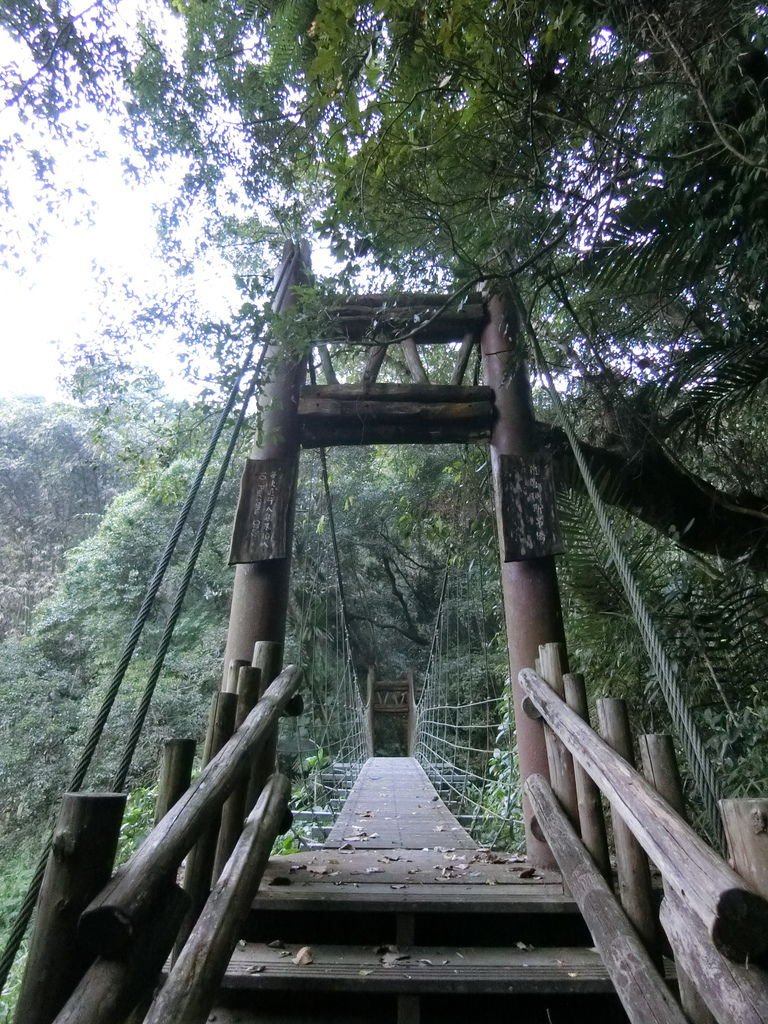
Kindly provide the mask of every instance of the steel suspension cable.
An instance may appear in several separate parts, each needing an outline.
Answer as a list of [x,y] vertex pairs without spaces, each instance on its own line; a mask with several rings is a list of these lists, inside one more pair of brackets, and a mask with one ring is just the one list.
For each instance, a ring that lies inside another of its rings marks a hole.
[[[146,590],[139,610],[77,763],[65,791],[78,792],[81,788],[103,732],[104,728],[148,619],[185,525],[199,492],[213,456],[240,391],[240,384],[250,362],[258,340],[254,337],[230,391],[197,472],[179,512],[173,528]],[[39,894],[52,845],[53,835],[52,831],[47,839],[9,934],[0,962],[0,992],[3,989],[25,934]]]
[[177,621],[183,607],[186,594],[194,573],[199,555],[206,537],[231,460],[244,423],[247,410],[258,383],[266,352],[266,345],[262,351],[243,400],[214,484],[212,488],[185,567],[143,694],[113,782],[114,791],[119,792],[123,790],[132,761],[171,642]]
[[628,559],[582,450],[580,442],[570,421],[533,327],[529,322],[528,327],[540,373],[552,400],[562,427],[568,439],[599,523],[603,532],[661,692],[686,753],[693,777],[702,798],[713,835],[722,850],[725,846],[725,838],[718,806],[722,793],[716,773],[695,720],[681,688],[677,668],[668,655],[633,573]]

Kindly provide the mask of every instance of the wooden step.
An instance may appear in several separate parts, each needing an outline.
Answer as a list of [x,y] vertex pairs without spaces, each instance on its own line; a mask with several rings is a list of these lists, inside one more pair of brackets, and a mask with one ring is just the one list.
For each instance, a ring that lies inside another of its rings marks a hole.
[[480,994],[549,993],[570,994],[612,992],[611,982],[597,952],[591,948],[479,948],[448,946],[373,947],[287,944],[281,949],[262,943],[240,943],[234,953],[222,986],[224,990],[319,992],[422,994],[476,993]]
[[424,944],[462,942],[471,945],[508,945],[519,940],[539,946],[591,945],[591,940],[574,900],[565,892],[558,872],[535,870],[521,858],[478,850],[359,850],[321,850],[271,859],[242,937],[252,941],[269,941],[278,937],[288,941],[368,944],[402,941]]
[[378,850],[359,849],[318,850],[271,859],[253,907],[256,911],[387,912],[395,913],[564,914],[577,912],[575,902],[565,893],[559,872],[534,869],[522,858],[479,850],[430,849],[426,850],[400,849]]

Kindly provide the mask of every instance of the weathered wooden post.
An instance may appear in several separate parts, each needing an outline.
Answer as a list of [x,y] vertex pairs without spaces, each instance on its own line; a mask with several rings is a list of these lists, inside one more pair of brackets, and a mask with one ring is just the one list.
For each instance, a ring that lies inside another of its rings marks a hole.
[[375,757],[375,715],[374,711],[375,691],[376,671],[375,666],[369,666],[367,674],[367,681],[366,722],[366,727],[368,754],[369,757]]
[[414,757],[417,743],[417,710],[415,694],[415,688],[414,673],[412,669],[408,669],[406,673],[406,678],[408,686],[407,691],[407,708],[408,706],[406,733],[406,754],[410,757]]
[[[644,776],[683,819],[687,819],[682,783],[671,736],[664,734],[644,734],[639,737],[638,742],[641,764]],[[711,1014],[697,988],[681,964],[677,963],[677,980],[681,1004],[689,1021],[693,1024],[716,1024],[715,1019]],[[669,896],[669,888],[665,886],[665,893]],[[677,958],[677,952],[673,946],[673,952]]]
[[[490,444],[496,509],[501,543],[501,574],[520,769],[523,780],[534,773],[549,778],[544,733],[541,721],[527,717],[521,710],[522,694],[517,680],[520,670],[534,665],[540,644],[565,642],[554,556],[558,549],[555,520],[554,489],[548,460],[543,458],[536,441],[530,380],[523,352],[521,315],[513,302],[494,294],[487,303],[488,320],[480,338],[486,384],[494,389],[496,418]],[[530,830],[531,810],[526,796],[523,803],[528,858],[537,866],[555,867],[554,859],[545,842],[536,838]]]
[[110,878],[126,799],[125,793],[69,793],[64,795],[53,837],[53,842],[39,898],[34,928],[14,1020],[18,1024],[50,1024],[66,1001],[92,960],[76,937],[79,916]]
[[737,872],[756,892],[768,899],[768,798],[743,798],[720,800],[720,808],[726,833],[731,864]]
[[[600,792],[597,786],[579,763],[574,758],[574,771],[582,841],[606,881],[611,884],[611,865]],[[589,725],[589,715],[587,697],[584,677],[577,673],[566,673],[563,678],[565,700],[569,707]]]
[[[611,806],[611,812],[616,859],[619,896],[625,912],[637,931],[646,948],[657,963],[661,963],[661,953],[648,858],[640,844],[624,821],[617,809]],[[596,702],[601,736],[633,769],[635,762],[626,702],[619,698],[602,698]]]
[[190,784],[196,745],[195,739],[189,738],[167,740],[164,744],[162,754],[154,821],[156,825],[186,790]]
[[[296,352],[285,339],[276,338],[268,344],[266,363],[269,378],[259,394],[260,431],[243,474],[229,562],[236,565],[227,644],[224,658],[225,674],[222,689],[228,689],[229,664],[234,658],[250,665],[256,641],[264,640],[282,644],[284,640],[291,556],[291,548],[300,444],[298,413],[299,391],[306,372],[307,352]],[[295,303],[295,287],[307,282],[309,268],[308,248],[288,242],[272,305],[273,312],[284,313]]]

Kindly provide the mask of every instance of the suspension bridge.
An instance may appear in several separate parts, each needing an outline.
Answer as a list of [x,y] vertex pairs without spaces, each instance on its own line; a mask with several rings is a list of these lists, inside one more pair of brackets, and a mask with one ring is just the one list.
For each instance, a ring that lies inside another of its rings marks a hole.
[[[539,369],[571,443],[642,635],[708,824],[705,837],[689,825],[670,737],[632,734],[622,700],[597,701],[598,729],[592,728],[584,678],[569,671],[554,559],[559,551],[551,467],[536,447],[527,366],[518,358],[520,324],[505,296],[408,296],[387,302],[377,295],[341,302],[318,327],[315,353],[326,383],[307,378],[307,359],[270,336],[253,373],[253,344],[231,395],[109,685],[0,965],[4,983],[36,907],[16,1016],[17,1024],[255,1022],[446,1022],[482,1015],[545,1024],[586,1020],[750,1024],[768,1021],[767,801],[723,800],[706,749],[567,418],[540,350]],[[338,445],[469,442],[489,444],[500,554],[499,574],[480,560],[454,558],[442,578],[429,656],[423,672],[407,666],[397,676],[375,665],[359,679],[350,643],[350,591],[339,549],[325,448]],[[259,393],[260,431],[243,474],[230,555],[235,578],[221,687],[214,696],[200,772],[193,780],[190,744],[170,742],[165,748],[155,826],[126,865],[112,869],[131,760],[250,397]],[[83,787],[94,751],[213,453],[239,397],[238,415],[110,793],[88,793]],[[288,246],[271,305],[286,320],[309,270],[303,247]],[[511,684],[489,661],[488,595],[504,614]],[[328,340],[366,348],[361,381],[338,383]],[[449,383],[430,380],[418,350],[422,344],[445,344],[454,357]],[[297,516],[297,462],[317,451],[316,489]],[[290,829],[292,813],[311,829],[299,852],[273,854],[275,839]],[[303,570],[291,575],[292,547],[304,524],[316,525],[321,502],[330,530],[306,532]],[[395,349],[409,371],[409,382],[378,383],[380,368]],[[485,384],[464,385],[469,359],[479,350]],[[296,776],[293,800],[285,766]]]

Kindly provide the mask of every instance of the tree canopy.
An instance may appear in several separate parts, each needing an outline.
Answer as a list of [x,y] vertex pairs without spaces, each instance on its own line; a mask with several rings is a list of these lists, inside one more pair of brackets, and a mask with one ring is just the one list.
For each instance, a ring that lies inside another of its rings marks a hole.
[[[706,0],[644,4],[595,0],[548,2],[285,0],[275,3],[186,0],[140,8],[136,22],[119,21],[117,4],[98,4],[84,11],[27,0],[2,8],[0,24],[22,49],[0,83],[6,103],[29,121],[44,118],[59,136],[76,138],[78,111],[88,104],[105,112],[132,146],[127,175],[135,184],[149,168],[172,167],[176,190],[158,214],[167,257],[182,278],[215,250],[227,255],[244,301],[239,319],[199,331],[197,341],[228,375],[262,321],[265,273],[285,237],[314,239],[317,277],[331,280],[305,300],[305,334],[329,292],[438,288],[460,299],[481,284],[505,289],[523,313],[526,355],[541,347],[608,501],[614,505],[636,562],[658,594],[655,605],[695,697],[731,746],[720,752],[726,763],[755,724],[757,697],[734,669],[752,679],[763,673],[768,555],[768,458],[763,403],[768,375],[765,314],[768,57],[764,6]],[[357,607],[353,629],[361,663],[367,656],[366,622],[391,631],[414,652],[428,644],[435,574],[449,532],[469,529],[486,548],[492,534],[481,500],[468,498],[484,462],[477,453],[423,459],[372,452],[357,460],[340,455],[330,474],[342,485],[340,527],[351,568],[368,580],[373,608]],[[570,457],[545,392],[535,390],[542,445],[555,455],[570,549],[562,572],[578,656],[607,682],[623,677],[640,701],[646,672],[606,553],[595,540]],[[79,630],[98,657],[112,625],[93,611],[97,576],[124,596],[139,562],[151,561],[149,523],[188,468],[168,457],[141,468],[134,490],[117,499],[90,540],[74,531],[66,544],[82,541],[36,619],[65,648]],[[83,394],[124,398],[125,371],[96,338],[76,376]],[[56,171],[41,145],[28,153],[46,191],[56,193]],[[143,332],[173,315],[172,301],[136,316],[132,329]],[[200,604],[209,649],[218,634]],[[9,161],[15,144],[32,145],[19,134],[1,153]],[[389,514],[376,519],[386,494]]]

